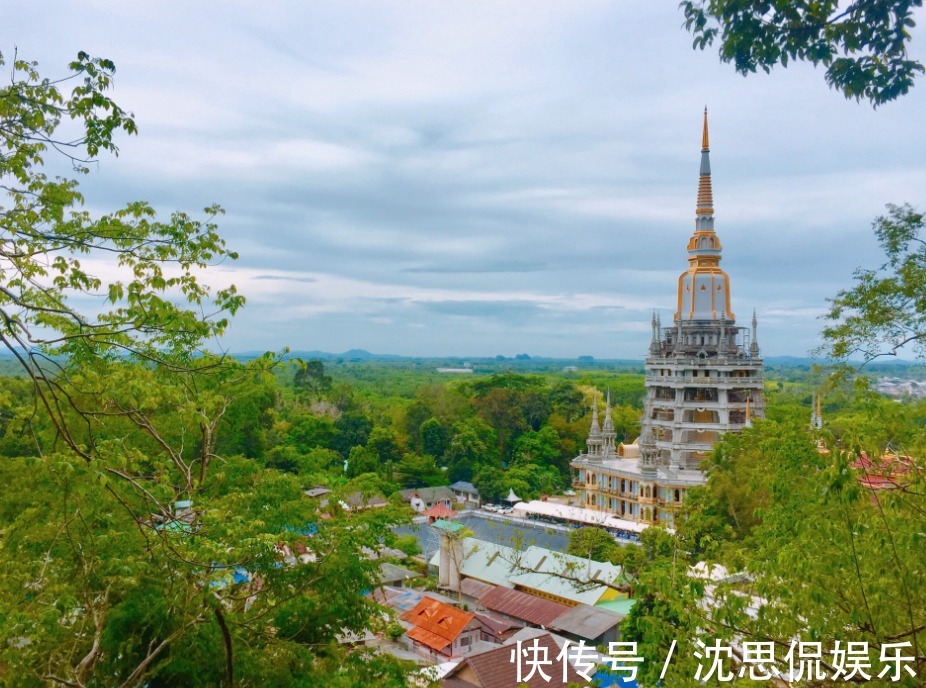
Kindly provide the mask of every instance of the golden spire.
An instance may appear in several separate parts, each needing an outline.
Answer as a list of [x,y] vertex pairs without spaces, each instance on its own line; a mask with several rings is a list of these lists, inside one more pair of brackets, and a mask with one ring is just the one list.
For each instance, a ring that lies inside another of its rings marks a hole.
[[709,151],[707,108],[705,106],[702,141],[702,156],[701,161],[696,214],[698,216],[709,216],[713,215],[713,205]]
[[707,108],[705,105],[704,114],[703,128],[702,143],[702,151],[708,151],[709,149],[708,124]]

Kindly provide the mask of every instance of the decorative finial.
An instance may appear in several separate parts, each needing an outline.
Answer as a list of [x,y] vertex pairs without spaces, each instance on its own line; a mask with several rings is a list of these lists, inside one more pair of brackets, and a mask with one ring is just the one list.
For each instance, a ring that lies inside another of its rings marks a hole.
[[752,320],[752,334],[750,344],[750,357],[758,357],[759,353],[759,347],[757,337],[757,321],[756,312],[754,308]]
[[[710,166],[707,109],[705,108],[703,128],[701,160],[696,214],[698,217],[705,216],[709,217],[713,215],[713,204],[711,180],[711,171]],[[704,227],[712,230],[712,220],[707,220],[711,227]]]
[[703,127],[702,144],[702,151],[709,151],[708,121],[708,115],[707,106],[705,106],[704,113]]

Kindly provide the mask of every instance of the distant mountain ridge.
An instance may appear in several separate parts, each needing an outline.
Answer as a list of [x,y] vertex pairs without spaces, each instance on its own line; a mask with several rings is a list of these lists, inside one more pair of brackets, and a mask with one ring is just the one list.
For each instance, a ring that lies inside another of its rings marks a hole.
[[[538,362],[561,363],[565,365],[600,364],[613,364],[641,366],[644,359],[598,358],[586,355],[573,357],[533,356],[522,354],[507,356],[429,356],[425,355],[411,356],[392,354],[373,353],[364,349],[351,349],[341,353],[335,353],[316,350],[293,350],[284,355],[284,359],[317,359],[325,361],[410,361],[461,362],[498,361],[515,363]],[[821,359],[785,355],[764,357],[764,361],[767,366],[807,366],[824,363]],[[867,367],[900,367],[923,366],[924,362],[884,357],[871,362]],[[228,353],[232,356],[244,360],[255,358],[264,354],[263,349]],[[0,360],[14,360],[15,356],[7,351],[0,351]]]

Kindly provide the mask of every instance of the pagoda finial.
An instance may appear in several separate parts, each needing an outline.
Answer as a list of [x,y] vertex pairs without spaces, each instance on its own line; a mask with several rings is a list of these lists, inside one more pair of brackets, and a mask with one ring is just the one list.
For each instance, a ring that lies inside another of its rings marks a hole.
[[699,218],[703,216],[713,217],[713,205],[709,151],[709,145],[707,111],[705,106],[703,129],[701,160],[696,214]]
[[812,405],[811,428],[818,430],[822,429],[823,425],[821,401],[822,394],[818,392],[814,394]]
[[705,106],[704,113],[703,127],[702,144],[702,151],[709,151],[708,119],[708,113],[707,106]]
[[754,308],[752,320],[752,332],[750,344],[750,357],[758,357],[759,353],[759,347],[757,339],[757,318],[755,309]]

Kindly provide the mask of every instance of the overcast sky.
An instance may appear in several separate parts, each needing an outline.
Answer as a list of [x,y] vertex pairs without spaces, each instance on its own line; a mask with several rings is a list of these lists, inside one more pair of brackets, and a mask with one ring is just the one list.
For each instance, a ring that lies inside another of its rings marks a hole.
[[[475,0],[284,2],[0,2],[0,51],[40,61],[44,74],[59,74],[80,49],[117,62],[115,99],[136,116],[140,136],[122,139],[119,159],[106,159],[81,182],[90,208],[104,211],[141,198],[163,211],[199,209],[216,201],[226,208],[221,231],[241,260],[212,271],[213,284],[235,283],[249,299],[223,344],[232,351],[290,348],[339,352],[351,348],[406,355],[510,356],[520,352],[557,357],[641,358],[646,354],[652,308],[670,321],[694,218],[703,107],[709,107],[715,216],[739,324],[758,311],[760,343],[766,355],[804,355],[816,345],[827,298],[851,284],[853,269],[882,262],[870,225],[888,202],[926,206],[925,79],[904,99],[875,111],[826,88],[822,73],[805,64],[743,79],[711,51],[694,52],[675,0]],[[912,56],[924,60],[926,38],[917,27]]]

